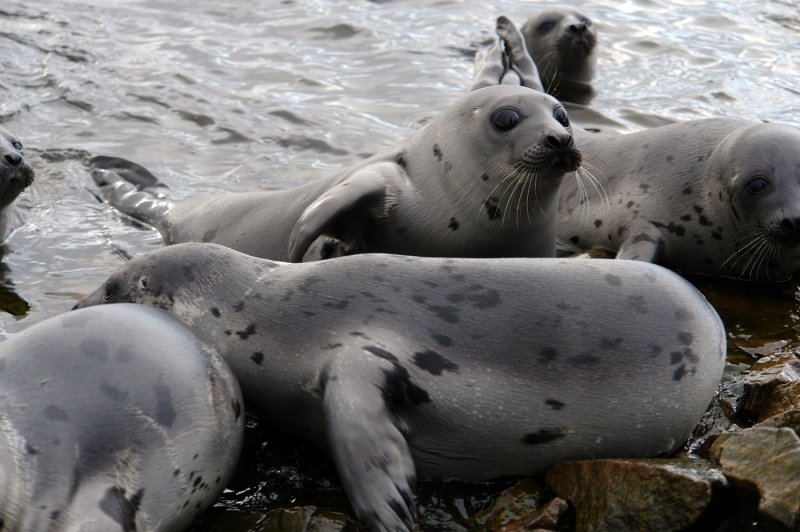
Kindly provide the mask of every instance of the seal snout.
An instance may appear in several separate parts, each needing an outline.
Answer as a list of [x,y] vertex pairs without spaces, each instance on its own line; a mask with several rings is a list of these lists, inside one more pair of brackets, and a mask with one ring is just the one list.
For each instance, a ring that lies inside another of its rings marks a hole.
[[798,242],[800,242],[800,218],[794,217],[796,218],[785,218],[780,222],[778,226],[781,232],[787,240]]

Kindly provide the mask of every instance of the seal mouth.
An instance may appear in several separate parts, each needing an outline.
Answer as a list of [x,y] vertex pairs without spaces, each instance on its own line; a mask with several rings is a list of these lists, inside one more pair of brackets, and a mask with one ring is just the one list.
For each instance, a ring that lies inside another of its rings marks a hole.
[[538,146],[528,150],[521,161],[520,165],[527,173],[539,175],[556,171],[560,174],[576,171],[580,166],[583,158],[580,150],[571,142],[569,146],[557,149],[545,150]]

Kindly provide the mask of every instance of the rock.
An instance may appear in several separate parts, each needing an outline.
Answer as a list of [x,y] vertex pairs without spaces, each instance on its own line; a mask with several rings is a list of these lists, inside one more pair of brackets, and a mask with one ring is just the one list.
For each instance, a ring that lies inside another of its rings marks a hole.
[[544,530],[550,531],[557,530],[558,523],[561,517],[568,508],[567,502],[560,498],[556,497],[540,509],[527,514],[520,519],[504,527],[499,528],[501,532],[543,531]]
[[760,359],[753,365],[752,370],[745,381],[744,392],[738,403],[736,412],[737,416],[752,423],[756,423],[788,410],[800,408],[800,362],[791,351],[783,351]]
[[204,516],[193,525],[190,532],[196,530],[206,532],[343,532],[358,532],[360,528],[353,520],[341,513],[319,510],[313,506],[281,508],[264,513],[251,513],[226,511],[217,513],[213,512]]
[[588,532],[599,530],[620,532],[646,530],[650,532],[665,532],[681,530],[694,523],[711,502],[713,489],[727,485],[726,479],[705,460],[693,458],[672,459],[627,460],[621,459],[594,460],[557,464],[546,473],[546,481],[559,496],[569,501],[576,509],[576,532]]
[[544,490],[538,482],[532,479],[525,479],[498,495],[490,507],[476,514],[473,519],[470,528],[490,530],[498,530],[504,526],[538,510],[544,497]]
[[[774,527],[787,530],[800,530],[800,437],[790,428],[778,428],[766,426],[759,426],[737,433],[724,434],[718,437],[711,448],[710,455],[712,460],[719,464],[724,475],[734,484],[745,489],[757,489],[760,496],[758,508],[759,515]],[[774,420],[773,423],[786,422],[790,415],[782,419]]]
[[793,429],[800,437],[800,409],[792,409],[771,417],[756,426],[761,427],[783,428],[785,427]]

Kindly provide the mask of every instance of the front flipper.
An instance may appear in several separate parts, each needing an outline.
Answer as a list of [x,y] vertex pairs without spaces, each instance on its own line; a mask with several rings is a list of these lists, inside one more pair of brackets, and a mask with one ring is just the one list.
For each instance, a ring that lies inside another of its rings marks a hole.
[[[535,63],[529,54],[522,34],[510,19],[504,16],[499,16],[496,23],[496,32],[503,43],[505,51],[504,58],[507,63],[508,70],[517,73],[521,85],[544,93],[539,73]],[[504,74],[501,83],[505,83],[505,79],[508,74]]]
[[140,191],[150,188],[168,188],[167,185],[160,181],[157,177],[144,167],[136,163],[122,158],[106,156],[94,156],[88,160],[87,166],[90,171],[99,170],[109,170],[113,171],[124,180],[133,185]]
[[365,233],[372,223],[386,216],[388,212],[387,199],[389,193],[387,184],[393,176],[398,176],[403,172],[398,165],[391,163],[378,163],[364,167],[339,184],[324,193],[305,210],[296,223],[289,239],[289,257],[291,262],[301,262],[310,245],[323,234],[342,241],[346,249],[357,252],[363,249]]
[[664,242],[660,230],[651,223],[637,227],[629,227],[627,233],[626,237],[617,253],[616,258],[626,260],[635,260],[653,263],[658,263],[661,255],[663,254]]
[[499,85],[505,73],[503,50],[501,42],[496,40],[489,48],[479,50],[475,59],[475,74],[471,85],[467,91],[471,92],[482,88]]
[[324,408],[328,438],[332,455],[347,495],[362,525],[376,531],[410,531],[414,529],[415,511],[413,492],[416,480],[415,468],[405,437],[393,422],[388,402],[402,402],[407,391],[403,386],[412,387],[407,370],[387,358],[394,355],[372,346],[378,356],[359,348],[349,350],[343,349],[330,360],[322,377],[324,392]]
[[[94,181],[100,189],[103,196],[110,205],[123,213],[150,224],[155,225],[161,231],[166,222],[166,216],[173,202],[158,198],[149,192],[141,192],[132,184],[121,177],[114,170],[94,169],[91,174]],[[166,240],[169,240],[166,234],[162,231]]]

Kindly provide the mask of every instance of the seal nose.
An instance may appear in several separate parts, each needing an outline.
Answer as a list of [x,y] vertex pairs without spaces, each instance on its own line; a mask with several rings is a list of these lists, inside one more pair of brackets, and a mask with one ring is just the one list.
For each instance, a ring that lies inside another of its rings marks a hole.
[[15,166],[19,166],[22,161],[22,155],[15,153],[9,153],[4,155],[5,160],[13,167]]
[[800,226],[798,219],[785,218],[781,221],[780,226],[781,230],[789,235],[796,237],[800,236],[798,229]]
[[545,142],[546,145],[555,151],[560,151],[568,149],[572,146],[573,142],[572,136],[568,134],[555,135],[551,134],[546,137]]
[[568,28],[570,32],[577,34],[575,35],[580,35],[584,33],[585,32],[587,28],[585,24],[581,22],[579,23],[571,24]]

